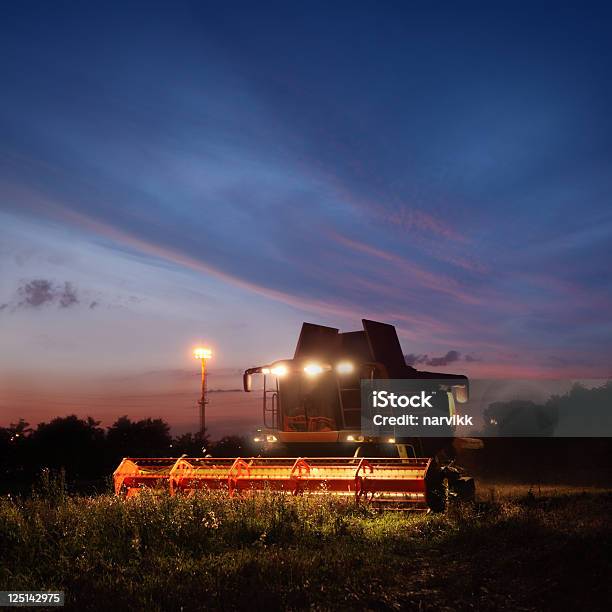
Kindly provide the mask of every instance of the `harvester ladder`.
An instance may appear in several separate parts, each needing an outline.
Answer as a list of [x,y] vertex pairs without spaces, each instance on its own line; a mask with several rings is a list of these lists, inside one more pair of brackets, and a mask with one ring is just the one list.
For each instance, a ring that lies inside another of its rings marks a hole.
[[278,382],[276,384],[276,388],[270,389],[266,388],[266,376],[264,376],[263,401],[263,419],[264,427],[271,429],[280,429],[279,416],[279,405]]
[[360,426],[360,416],[361,410],[360,403],[361,389],[358,387],[339,387],[340,403],[343,429],[346,429],[351,427]]
[[[344,429],[348,429],[357,427],[361,428],[361,386],[353,387],[342,386],[337,376],[338,391],[340,403],[340,410],[342,418],[342,424]],[[373,379],[377,372],[381,371],[381,377],[387,377],[386,373],[380,364],[373,363],[369,363],[363,366],[369,368],[368,378]]]

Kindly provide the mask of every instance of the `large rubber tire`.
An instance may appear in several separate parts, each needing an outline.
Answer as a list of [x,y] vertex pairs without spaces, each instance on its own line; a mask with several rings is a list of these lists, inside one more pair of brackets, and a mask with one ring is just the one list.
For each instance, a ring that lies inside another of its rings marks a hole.
[[442,472],[437,472],[426,479],[426,501],[429,508],[432,512],[440,513],[445,511],[449,500],[449,482]]

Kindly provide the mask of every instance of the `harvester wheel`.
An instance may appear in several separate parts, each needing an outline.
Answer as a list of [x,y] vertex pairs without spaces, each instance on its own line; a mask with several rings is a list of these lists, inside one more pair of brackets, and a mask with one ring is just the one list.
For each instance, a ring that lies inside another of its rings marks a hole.
[[445,511],[449,498],[449,480],[440,472],[433,478],[430,481],[427,488],[427,504],[432,512],[440,513]]

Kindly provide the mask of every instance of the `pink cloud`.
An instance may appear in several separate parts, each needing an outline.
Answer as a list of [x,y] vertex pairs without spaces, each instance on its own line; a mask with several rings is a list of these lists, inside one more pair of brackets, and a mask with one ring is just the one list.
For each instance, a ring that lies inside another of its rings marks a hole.
[[393,253],[346,237],[334,232],[329,232],[329,236],[338,243],[353,250],[366,254],[391,263],[401,272],[409,275],[410,279],[427,288],[453,296],[460,301],[469,304],[477,304],[481,301],[470,293],[462,290],[455,279],[431,272]]

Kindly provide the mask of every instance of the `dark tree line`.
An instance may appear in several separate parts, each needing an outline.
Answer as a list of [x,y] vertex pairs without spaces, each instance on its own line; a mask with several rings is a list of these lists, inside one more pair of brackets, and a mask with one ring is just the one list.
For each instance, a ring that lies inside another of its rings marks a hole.
[[483,436],[492,436],[586,437],[609,436],[612,432],[612,381],[607,381],[600,386],[591,389],[576,383],[566,394],[552,396],[547,401],[540,404],[525,400],[515,400],[491,403],[483,412],[484,422]]
[[564,394],[552,396],[546,401],[538,404],[523,400],[514,400],[492,403],[483,411],[484,427],[481,434],[484,438],[484,449],[461,459],[465,467],[477,475],[496,480],[505,480],[510,482],[588,484],[608,486],[612,479],[612,381],[607,381],[591,389],[577,383]]
[[70,488],[77,490],[100,490],[105,487],[113,471],[123,457],[176,457],[186,454],[190,456],[203,456],[207,454],[218,456],[236,456],[248,454],[245,441],[241,437],[229,436],[213,442],[205,435],[186,433],[173,438],[168,424],[161,419],[147,419],[132,421],[126,415],[120,418],[108,428],[101,427],[99,422],[90,417],[84,419],[72,414],[39,424],[35,429],[22,419],[8,427],[0,428],[0,494],[12,491],[27,492],[44,469],[63,473]]

